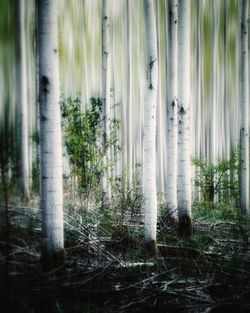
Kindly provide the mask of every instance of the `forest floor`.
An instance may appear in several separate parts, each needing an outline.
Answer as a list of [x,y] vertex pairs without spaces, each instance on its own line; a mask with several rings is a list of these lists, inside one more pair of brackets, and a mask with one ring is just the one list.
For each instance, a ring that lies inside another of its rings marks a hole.
[[[76,220],[72,214],[65,214],[66,262],[64,266],[48,271],[42,270],[40,261],[41,219],[39,210],[30,208],[9,206],[10,232],[8,256],[6,250],[6,232],[5,225],[0,225],[0,301],[3,312],[31,312],[35,313],[46,312],[88,312],[92,313],[103,312],[122,312],[127,313],[146,312],[213,312],[250,312],[250,230],[248,221],[219,221],[215,222],[199,219],[194,220],[192,240],[182,241],[177,238],[175,229],[164,220],[159,226],[159,254],[153,258],[147,255],[143,247],[141,225],[120,225],[118,230],[110,234],[103,229],[101,231],[94,225],[86,227],[86,222]],[[5,221],[2,215],[0,221]],[[2,207],[0,214],[4,212]]]

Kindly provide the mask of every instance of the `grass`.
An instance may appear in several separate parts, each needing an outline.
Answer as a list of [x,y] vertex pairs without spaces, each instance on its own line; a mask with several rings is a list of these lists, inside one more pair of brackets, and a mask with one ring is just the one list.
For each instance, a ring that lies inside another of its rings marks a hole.
[[[11,305],[10,312],[94,312],[146,312],[167,310],[169,312],[202,312],[215,308],[222,312],[226,305],[238,312],[248,312],[250,308],[250,272],[250,246],[249,242],[250,232],[250,218],[238,219],[237,213],[230,219],[230,214],[215,213],[219,208],[214,209],[213,215],[204,208],[194,213],[193,236],[189,241],[178,240],[175,227],[167,223],[159,225],[158,242],[167,246],[167,253],[164,257],[148,258],[143,245],[143,229],[139,218],[133,227],[129,226],[129,220],[122,224],[116,219],[107,221],[110,240],[98,242],[99,247],[103,247],[101,252],[89,243],[95,239],[89,234],[84,234],[81,225],[88,223],[96,224],[95,232],[102,238],[103,231],[98,223],[100,214],[92,215],[90,205],[88,213],[81,206],[75,207],[71,204],[64,211],[72,216],[71,228],[66,225],[65,234],[67,256],[65,266],[50,272],[43,271],[40,264],[41,218],[39,211],[15,207],[10,210],[11,228],[11,251],[8,261],[9,275],[6,276],[6,262],[3,239],[0,243],[0,271],[3,278],[0,283],[0,298],[3,304]],[[121,266],[109,259],[109,253],[126,264],[141,263],[133,266]],[[4,225],[0,225],[0,236],[4,239]],[[231,212],[230,208],[225,211]]]
[[239,220],[240,216],[240,214],[239,209],[235,207],[234,203],[226,202],[221,202],[214,204],[205,201],[203,202],[195,202],[193,205],[193,219],[206,220],[211,222],[215,222],[221,220],[235,220],[233,221]]

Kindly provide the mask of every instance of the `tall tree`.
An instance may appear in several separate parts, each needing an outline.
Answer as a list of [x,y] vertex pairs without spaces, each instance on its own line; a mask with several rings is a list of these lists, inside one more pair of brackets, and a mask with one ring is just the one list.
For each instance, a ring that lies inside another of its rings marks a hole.
[[[58,42],[57,0],[38,0],[38,42],[39,64],[39,92],[40,114],[41,150],[41,187],[40,204],[42,212],[43,250],[43,256],[46,261],[58,263],[62,261],[64,256],[63,210],[62,168],[62,153],[61,130],[60,103],[59,105],[60,94],[59,71]],[[48,265],[53,267],[53,264]]]
[[147,51],[147,84],[144,108],[144,125],[143,148],[143,187],[144,203],[145,225],[145,243],[150,253],[156,253],[156,234],[157,212],[156,172],[156,105],[158,82],[158,65],[157,42],[155,8],[155,4],[154,0],[144,0],[145,24]]
[[249,78],[248,55],[248,18],[249,0],[241,0],[241,16],[240,20],[241,24],[240,45],[240,104],[241,114],[240,137],[240,161],[241,159],[240,168],[240,206],[242,214],[246,214],[249,210],[249,107]]
[[21,187],[22,195],[25,200],[29,200],[29,163],[28,124],[28,108],[27,85],[27,63],[26,46],[25,23],[25,0],[16,0],[16,24],[17,28],[16,37],[16,64],[17,102],[17,112],[18,120],[20,161]]
[[216,0],[213,0],[212,3],[212,73],[211,77],[212,81],[211,83],[212,93],[212,100],[211,119],[212,117],[211,124],[211,136],[210,145],[210,163],[211,161],[214,165],[216,161],[216,156],[215,154],[217,146],[217,137],[216,133],[217,121],[216,111],[217,97],[217,90],[218,86],[217,79],[217,70],[218,66],[217,62],[218,58],[217,52],[218,36],[218,24],[217,13]]
[[133,125],[132,114],[132,66],[131,39],[131,10],[130,6],[131,6],[130,0],[126,0],[126,15],[127,37],[127,63],[128,61],[127,68],[127,108],[128,112],[127,127],[127,151],[128,157],[127,155],[128,173],[128,188],[131,189],[132,187],[132,180],[133,175],[132,162],[132,149],[133,145],[132,138],[132,129]]
[[179,235],[183,237],[189,237],[191,234],[191,191],[190,162],[190,123],[189,119],[190,101],[190,0],[179,0],[178,13],[178,98],[179,102],[178,115],[178,128],[179,132],[178,139],[178,189],[177,193],[178,211],[178,217]]
[[177,121],[177,108],[178,104],[177,97],[177,25],[178,21],[177,10],[177,0],[169,0],[168,3],[168,59],[167,67],[168,71],[167,96],[167,123],[168,127],[167,134],[167,205],[169,213],[171,213],[171,216],[176,222],[177,218],[177,150],[178,152],[177,145],[178,132]]
[[[201,149],[200,142],[201,138],[202,124],[202,105],[201,101],[202,89],[202,52],[201,29],[201,13],[202,5],[198,0],[196,7],[197,26],[196,35],[196,61],[195,59],[196,65],[196,87],[195,100],[195,104],[194,108],[195,114],[193,119],[195,124],[195,129],[193,126],[192,133],[192,138],[194,138],[194,147],[195,145],[194,153],[196,158],[199,157],[200,159]],[[194,185],[194,196],[196,201],[199,201],[200,197],[200,187]],[[197,176],[199,170],[196,165],[194,173],[194,176]]]
[[110,147],[106,144],[110,137],[111,116],[111,100],[110,96],[111,80],[111,66],[110,43],[110,33],[109,10],[109,0],[103,0],[102,3],[102,80],[103,102],[103,129],[104,133],[103,140],[103,148],[104,154],[103,158],[104,174],[102,180],[102,190],[106,198],[109,200],[111,199],[111,188],[108,180],[110,177],[110,170],[111,154]]

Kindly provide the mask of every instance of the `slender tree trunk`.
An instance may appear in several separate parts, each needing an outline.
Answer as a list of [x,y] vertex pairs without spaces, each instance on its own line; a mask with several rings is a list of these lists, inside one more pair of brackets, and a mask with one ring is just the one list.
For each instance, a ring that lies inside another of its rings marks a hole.
[[37,135],[38,138],[36,138],[36,163],[38,167],[40,163],[40,117],[39,98],[39,51],[38,32],[38,1],[40,0],[35,0],[35,25],[36,43],[35,41],[36,47],[35,53],[36,61],[36,73],[35,77],[36,83],[36,124],[35,122]]
[[177,150],[177,138],[178,134],[177,119],[177,53],[177,25],[178,21],[177,12],[177,0],[169,0],[168,3],[169,7],[168,8],[169,15],[168,22],[168,68],[167,105],[167,119],[168,123],[167,142],[167,206],[169,210],[174,221],[177,221]]
[[25,0],[16,0],[16,23],[17,27],[16,40],[16,68],[17,76],[16,74],[17,82],[17,98],[18,118],[20,157],[21,188],[22,196],[24,200],[29,200],[29,159],[28,126],[28,110],[27,105],[28,101],[27,94],[27,66],[26,61],[27,57],[26,53],[25,22]]
[[[195,114],[193,119],[195,124],[195,128],[193,125],[193,135],[195,147],[195,158],[200,158],[200,150],[201,127],[202,123],[201,118],[201,110],[202,106],[201,99],[201,89],[202,83],[201,85],[202,75],[202,69],[201,54],[202,50],[201,41],[201,12],[202,6],[200,2],[198,0],[196,7],[197,24],[196,39],[196,95],[196,99]],[[194,186],[194,197],[195,201],[200,201],[200,187],[198,186]],[[199,170],[198,166],[195,166],[194,174],[195,178],[198,174]]]
[[145,225],[145,243],[150,253],[156,253],[156,234],[157,212],[156,172],[156,103],[158,83],[158,65],[157,42],[155,8],[155,2],[152,0],[144,0],[145,23],[147,50],[147,85],[144,112],[144,125],[143,148],[143,187],[144,203]]
[[248,51],[248,18],[249,0],[241,0],[241,32],[240,39],[241,37],[240,48],[241,53],[240,58],[240,91],[241,115],[240,138],[240,158],[241,162],[240,167],[240,202],[241,214],[249,213],[249,107],[249,84]]
[[[212,3],[212,77],[211,75],[212,80],[211,84],[212,92],[212,105],[210,117],[211,118],[210,123],[211,127],[210,132],[210,140],[209,144],[210,148],[209,150],[210,154],[209,157],[209,161],[214,165],[216,164],[217,140],[218,135],[217,134],[217,112],[216,108],[217,102],[217,93],[218,95],[217,88],[218,85],[217,80],[217,75],[218,59],[217,52],[218,34],[217,9],[216,5],[217,1],[213,0]],[[211,193],[208,200],[214,203],[215,199],[213,198]],[[212,177],[212,181],[214,181],[215,177]]]
[[131,48],[131,36],[130,17],[131,13],[130,4],[130,0],[126,0],[126,15],[127,19],[126,23],[127,29],[127,58],[128,62],[127,67],[128,70],[127,75],[127,106],[128,112],[127,129],[128,133],[127,140],[127,151],[128,157],[127,155],[128,169],[128,189],[131,190],[132,186],[132,149],[133,146],[132,141],[132,128],[133,124],[132,115],[132,70],[131,66],[132,62],[131,57],[132,59]]
[[60,96],[59,71],[58,42],[57,9],[57,0],[38,0],[38,37],[39,59],[39,92],[40,114],[41,146],[41,187],[40,204],[42,212],[43,252],[44,261],[46,266],[52,267],[64,261],[64,245],[63,222],[63,200],[62,177],[62,151],[60,106],[59,102]]
[[179,14],[178,23],[178,97],[179,102],[178,123],[179,132],[178,143],[178,190],[177,195],[178,207],[179,229],[179,235],[183,237],[189,237],[191,234],[191,197],[190,156],[190,124],[189,120],[190,98],[190,0],[179,0],[179,5],[178,10]]
[[217,65],[218,67],[217,60],[217,43],[218,37],[217,30],[218,32],[216,5],[216,0],[213,0],[212,3],[212,80],[211,85],[213,89],[212,90],[212,106],[211,119],[212,117],[211,126],[211,138],[210,145],[211,149],[210,162],[215,165],[216,161],[215,155],[217,146],[216,143],[217,142],[216,137],[217,137],[216,130],[217,121],[216,116],[216,106],[217,84]]
[[109,181],[110,176],[111,156],[110,147],[107,147],[107,143],[110,138],[110,134],[111,118],[110,119],[111,111],[111,101],[110,97],[111,79],[111,68],[110,45],[110,29],[109,14],[108,10],[109,6],[109,0],[103,0],[102,3],[102,69],[103,107],[103,128],[104,132],[103,145],[104,156],[103,157],[103,164],[105,171],[102,181],[102,190],[104,195],[106,199],[110,201],[111,197],[111,189]]
[[156,182],[158,199],[158,203],[164,203],[166,200],[165,188],[164,183],[165,173],[164,162],[165,154],[164,143],[166,136],[166,132],[163,125],[166,119],[163,110],[167,109],[162,105],[162,95],[165,89],[166,88],[162,88],[162,82],[161,78],[163,73],[166,74],[165,70],[161,71],[160,69],[166,67],[164,64],[164,56],[167,55],[163,53],[163,51],[167,45],[164,42],[163,38],[166,39],[166,28],[161,18],[161,10],[165,11],[164,12],[164,17],[166,12],[165,6],[164,4],[163,8],[159,1],[156,1],[156,21],[157,39],[158,63],[159,70],[158,75],[157,105],[156,122],[156,162],[157,166],[156,173]]

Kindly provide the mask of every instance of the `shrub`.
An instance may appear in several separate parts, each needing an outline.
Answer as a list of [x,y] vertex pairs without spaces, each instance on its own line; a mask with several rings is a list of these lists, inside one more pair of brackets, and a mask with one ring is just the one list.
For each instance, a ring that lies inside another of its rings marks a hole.
[[74,99],[70,98],[63,102],[61,106],[63,121],[64,132],[65,132],[64,140],[70,160],[71,166],[71,173],[77,177],[78,186],[81,193],[88,194],[90,190],[98,185],[101,175],[101,161],[102,155],[101,146],[97,142],[99,136],[101,131],[101,115],[102,101],[98,98],[91,98],[89,105],[83,113],[81,109],[81,101],[79,97]]
[[[118,140],[116,135],[116,131],[119,126],[119,122],[117,119],[113,119],[110,126],[110,135],[108,139],[103,130],[103,121],[105,117],[102,117],[103,101],[99,98],[91,98],[89,104],[83,112],[81,100],[78,96],[77,98],[69,98],[62,102],[61,108],[63,121],[64,135],[65,133],[64,140],[70,160],[71,166],[71,173],[76,177],[79,191],[84,197],[88,197],[91,190],[96,190],[105,171],[114,164],[103,164],[102,159],[107,148],[109,147],[116,151],[119,149]],[[114,157],[113,162],[116,161]]]
[[[222,160],[217,164],[215,165],[210,162],[206,160],[200,159],[193,159],[192,163],[197,167],[198,173],[194,181],[195,185],[200,188],[202,199],[202,201],[212,203],[216,202],[220,202],[225,203],[235,201],[233,202],[238,203],[239,197],[239,182],[238,178],[239,162],[239,158],[238,153],[234,153],[229,160]],[[214,201],[216,197],[217,201]]]

